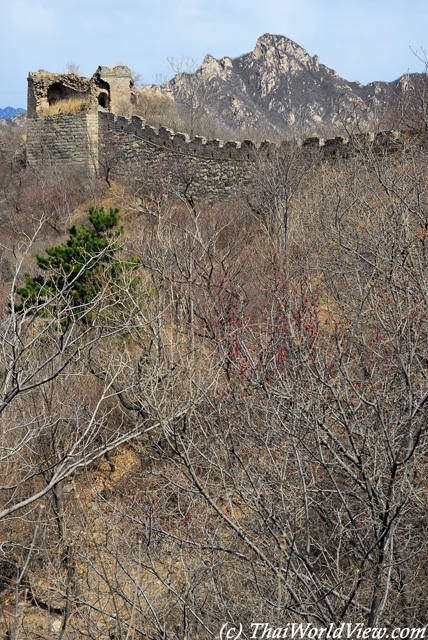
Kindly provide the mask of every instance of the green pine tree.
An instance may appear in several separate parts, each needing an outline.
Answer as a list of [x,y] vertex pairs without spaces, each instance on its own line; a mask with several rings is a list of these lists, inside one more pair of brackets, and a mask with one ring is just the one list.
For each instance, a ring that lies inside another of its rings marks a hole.
[[119,246],[116,238],[124,232],[122,227],[113,232],[120,220],[119,210],[110,208],[107,214],[104,209],[91,207],[89,211],[90,226],[83,224],[79,227],[73,225],[68,229],[69,238],[65,243],[45,250],[47,256],[36,255],[37,266],[45,273],[34,276],[25,273],[26,285],[16,289],[16,293],[20,296],[20,300],[15,306],[16,311],[35,309],[44,316],[49,313],[47,302],[51,300],[62,306],[66,305],[77,313],[93,300],[97,293],[94,275],[107,268],[111,279],[116,279],[123,265],[116,256]]

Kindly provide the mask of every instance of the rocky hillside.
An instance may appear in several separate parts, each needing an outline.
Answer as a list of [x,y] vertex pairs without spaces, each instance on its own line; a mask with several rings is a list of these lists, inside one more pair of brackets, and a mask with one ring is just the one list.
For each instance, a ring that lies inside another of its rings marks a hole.
[[374,82],[365,86],[358,82],[350,82],[339,77],[335,71],[320,63],[317,54],[311,57],[306,50],[288,38],[278,35],[266,34],[259,38],[253,51],[235,58],[224,57],[219,60],[210,55],[206,56],[202,64],[193,74],[179,73],[158,89],[174,98],[177,105],[193,120],[205,115],[233,131],[288,133],[321,133],[331,126],[338,127],[344,120],[350,122],[356,118],[365,122],[384,114],[392,96],[401,92],[411,77],[407,75],[393,82]]

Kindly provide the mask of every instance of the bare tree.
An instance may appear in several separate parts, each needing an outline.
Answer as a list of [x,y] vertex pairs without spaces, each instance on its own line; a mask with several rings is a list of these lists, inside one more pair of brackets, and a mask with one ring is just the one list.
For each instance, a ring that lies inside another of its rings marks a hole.
[[206,111],[208,95],[208,90],[203,80],[197,71],[198,65],[197,60],[193,58],[185,57],[180,58],[168,57],[168,62],[175,75],[174,78],[167,83],[167,87],[171,92],[178,107],[181,112],[188,133],[191,137],[197,132],[201,119]]
[[255,154],[255,162],[249,168],[249,179],[241,190],[242,198],[266,234],[272,249],[273,259],[277,261],[285,258],[287,251],[290,220],[294,212],[293,205],[296,200],[302,184],[310,169],[313,162],[312,156],[304,153],[296,141],[284,143],[279,148],[270,148],[269,152],[261,150]]

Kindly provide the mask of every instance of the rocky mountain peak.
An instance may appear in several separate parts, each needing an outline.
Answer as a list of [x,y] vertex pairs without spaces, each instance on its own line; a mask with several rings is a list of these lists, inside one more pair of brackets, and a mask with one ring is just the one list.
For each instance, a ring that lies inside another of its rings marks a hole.
[[363,122],[382,114],[388,106],[391,94],[397,87],[401,88],[399,79],[393,83],[375,82],[365,86],[358,82],[350,82],[338,76],[335,71],[320,63],[317,55],[310,56],[307,51],[292,40],[282,35],[264,34],[257,41],[253,51],[235,58],[225,57],[218,59],[208,54],[194,74],[179,74],[158,90],[167,92],[184,112],[191,105],[197,105],[197,117],[202,118],[201,114],[240,135],[286,136],[291,135],[323,135],[327,127],[342,127],[344,121],[350,124],[354,121]]
[[199,69],[200,75],[205,78],[208,78],[213,76],[217,76],[221,78],[226,79],[228,72],[232,67],[232,60],[228,57],[223,57],[222,59],[218,60],[211,55],[212,54],[207,54],[204,59]]
[[252,54],[255,60],[263,61],[264,66],[277,68],[279,71],[288,72],[304,67],[312,69],[314,65],[314,60],[309,55],[306,50],[287,37],[279,35],[265,34],[258,39]]

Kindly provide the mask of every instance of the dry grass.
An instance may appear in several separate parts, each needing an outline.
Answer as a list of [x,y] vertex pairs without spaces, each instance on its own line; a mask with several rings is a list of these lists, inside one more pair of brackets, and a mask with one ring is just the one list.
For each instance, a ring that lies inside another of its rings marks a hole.
[[64,100],[61,100],[51,105],[43,110],[43,116],[48,117],[60,115],[64,115],[86,110],[90,106],[90,102],[89,98],[77,98],[75,97]]

